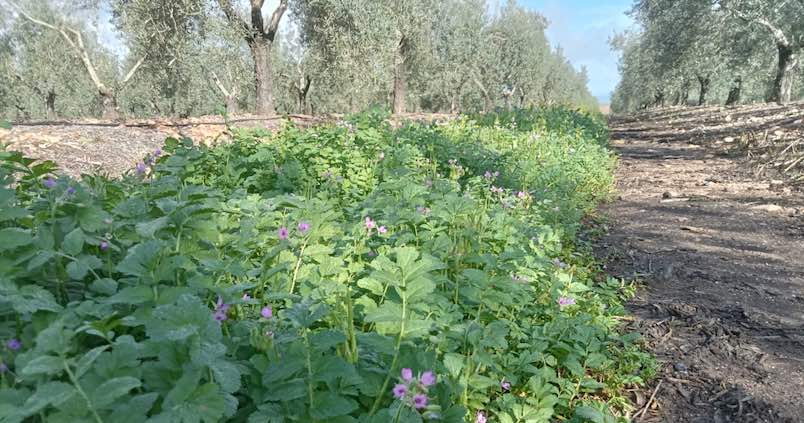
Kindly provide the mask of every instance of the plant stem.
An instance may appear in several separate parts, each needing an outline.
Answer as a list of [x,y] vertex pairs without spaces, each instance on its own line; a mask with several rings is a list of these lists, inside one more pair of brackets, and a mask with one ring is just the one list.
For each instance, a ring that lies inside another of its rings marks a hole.
[[80,396],[84,399],[86,403],[88,408],[91,412],[95,421],[98,423],[103,423],[103,421],[94,408],[90,399],[80,385],[78,381],[75,377],[68,364],[66,360],[62,357],[63,366],[70,380],[76,389]]
[[379,407],[381,401],[382,401],[384,392],[387,390],[391,377],[396,368],[397,363],[399,356],[402,341],[405,332],[406,314],[406,295],[402,295],[402,316],[400,326],[400,332],[396,343],[394,356],[390,365],[388,374],[385,379],[378,395],[369,413],[370,416],[374,415]]
[[289,292],[291,294],[293,294],[297,280],[298,274],[303,257],[304,251],[307,244],[307,240],[305,240],[301,247],[297,261],[294,270],[292,278],[291,286]]

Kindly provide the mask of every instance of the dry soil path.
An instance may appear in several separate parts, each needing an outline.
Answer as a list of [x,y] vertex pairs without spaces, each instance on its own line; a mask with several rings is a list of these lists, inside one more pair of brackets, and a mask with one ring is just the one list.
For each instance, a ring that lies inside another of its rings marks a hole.
[[663,367],[655,383],[636,400],[643,403],[655,391],[655,401],[638,422],[725,422],[804,422],[804,214],[804,195],[780,189],[751,177],[744,161],[691,143],[681,134],[669,138],[656,135],[668,132],[664,123],[635,120],[612,120],[612,144],[622,157],[618,173],[619,199],[606,207],[608,234],[597,243],[598,252],[612,275],[637,279],[645,286],[630,306],[635,316],[632,328],[641,332]]

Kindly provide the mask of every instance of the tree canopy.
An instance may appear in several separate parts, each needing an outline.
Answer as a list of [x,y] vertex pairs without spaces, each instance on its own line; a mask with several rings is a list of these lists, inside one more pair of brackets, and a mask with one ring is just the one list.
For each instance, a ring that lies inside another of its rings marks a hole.
[[598,105],[586,87],[586,70],[575,68],[557,47],[551,47],[544,33],[549,23],[542,15],[511,0],[494,11],[485,0],[276,0],[65,0],[46,2],[32,0],[1,0],[0,16],[4,29],[0,34],[0,115],[11,120],[93,116],[184,116],[252,112],[257,114],[351,112],[371,106],[385,107],[397,113],[422,111],[453,112],[559,103],[594,109]]
[[[611,40],[612,47],[621,53],[620,67],[622,79],[615,92],[612,107],[614,111],[628,111],[647,107],[674,104],[736,103],[762,101],[785,103],[804,96],[801,82],[803,78],[799,58],[804,46],[804,0],[636,0],[630,14],[640,26],[637,31],[617,35]],[[698,94],[690,99],[692,93]]]

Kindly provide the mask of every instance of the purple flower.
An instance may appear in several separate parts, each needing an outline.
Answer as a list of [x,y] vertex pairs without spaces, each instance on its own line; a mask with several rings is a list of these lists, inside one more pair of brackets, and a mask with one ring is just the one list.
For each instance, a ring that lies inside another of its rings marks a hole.
[[500,382],[500,386],[503,391],[508,392],[511,390],[511,383],[504,379]]
[[272,307],[270,306],[266,306],[262,308],[260,313],[263,318],[267,319],[271,319],[273,315]]
[[108,241],[104,240],[100,242],[99,247],[101,251],[105,251],[108,250],[109,246],[109,245]]
[[365,224],[366,228],[370,231],[372,229],[376,227],[376,222],[371,219],[370,217],[366,217],[365,220]]
[[52,177],[48,177],[43,183],[43,184],[46,188],[51,189],[55,187],[56,185],[56,181]]
[[298,224],[298,228],[299,232],[303,233],[307,232],[310,228],[310,224],[307,222],[306,222],[303,221]]
[[76,193],[76,188],[75,188],[71,186],[67,188],[66,192],[68,195],[72,195]]
[[17,339],[13,338],[9,340],[6,343],[7,348],[13,351],[15,351],[19,350],[22,346],[21,342]]
[[136,173],[140,175],[143,175],[146,171],[146,167],[145,163],[139,162],[141,163],[137,163],[136,168]]
[[288,238],[289,233],[287,228],[285,227],[280,227],[278,231],[278,238],[281,240],[287,240]]
[[486,171],[484,175],[485,178],[488,179],[492,179],[493,177],[492,173],[490,171]]
[[221,297],[218,297],[215,308],[215,311],[213,315],[214,319],[218,321],[223,321],[227,320],[228,316],[227,317],[227,312],[230,307],[230,305],[224,303]]
[[558,303],[561,308],[576,304],[576,302],[574,298],[568,297],[563,297],[563,296],[558,299]]
[[527,193],[523,192],[524,191],[520,191],[517,193],[517,197],[521,199],[523,199],[527,198]]
[[378,233],[383,234],[387,233],[387,228],[384,226],[380,226],[378,229]]
[[416,394],[413,398],[413,404],[416,409],[421,409],[426,407],[428,402],[428,397],[424,394]]
[[426,387],[434,385],[436,382],[436,375],[431,371],[425,371],[420,377],[420,383],[424,386]]
[[396,384],[392,390],[393,394],[394,397],[398,399],[402,398],[407,394],[408,390],[407,386],[403,384]]
[[476,416],[475,423],[487,423],[487,419],[485,414],[481,411],[477,411]]
[[160,157],[162,154],[162,150],[159,148],[158,148],[153,152],[153,156],[156,157]]
[[8,369],[7,365],[4,363],[0,363],[0,374],[4,373],[9,370]]
[[409,382],[413,379],[413,374],[412,369],[408,368],[403,368],[401,371],[401,376],[404,381]]

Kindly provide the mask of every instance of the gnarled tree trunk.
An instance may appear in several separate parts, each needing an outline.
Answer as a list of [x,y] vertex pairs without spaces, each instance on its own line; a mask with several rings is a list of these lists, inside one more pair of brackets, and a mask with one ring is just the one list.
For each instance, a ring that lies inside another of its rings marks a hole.
[[288,0],[280,0],[279,4],[273,13],[269,22],[264,22],[262,11],[264,0],[250,0],[250,22],[246,22],[235,10],[231,0],[217,0],[230,25],[238,28],[245,34],[244,38],[249,47],[254,62],[256,101],[256,113],[266,115],[272,115],[276,114],[273,95],[273,77],[272,48],[279,24],[288,6]]
[[735,85],[730,91],[725,105],[729,106],[734,105],[739,103],[741,98],[742,81],[743,80],[739,77],[735,79]]
[[276,113],[273,95],[273,66],[271,53],[273,41],[267,40],[261,37],[256,37],[249,45],[254,62],[256,98],[256,110],[257,114],[268,115],[272,115]]
[[698,106],[702,106],[706,103],[706,99],[710,88],[711,80],[708,76],[704,77],[705,76],[698,76],[697,78],[700,86],[699,93]]
[[793,82],[795,78],[795,73],[798,63],[798,59],[794,49],[787,43],[780,43],[777,45],[778,59],[776,75],[768,98],[768,102],[775,102],[781,104],[788,103],[791,99]]
[[46,115],[48,120],[53,120],[57,118],[56,110],[55,109],[56,93],[53,89],[49,89],[47,93],[45,100],[46,108]]
[[402,35],[395,52],[394,58],[393,99],[393,107],[392,109],[394,114],[401,114],[406,112],[406,68],[405,64],[408,46],[406,38]]

